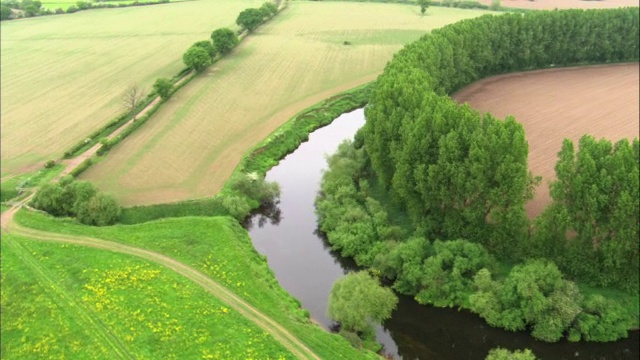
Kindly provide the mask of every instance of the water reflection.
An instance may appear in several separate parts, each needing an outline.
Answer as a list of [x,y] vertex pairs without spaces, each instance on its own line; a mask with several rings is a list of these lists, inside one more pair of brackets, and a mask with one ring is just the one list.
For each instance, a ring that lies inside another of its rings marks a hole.
[[[325,154],[334,152],[341,141],[350,137],[365,123],[362,109],[341,116],[330,125],[311,134],[308,141],[283,160],[267,174],[267,181],[276,181],[280,184],[281,192],[280,202],[249,219],[247,225],[255,248],[265,256],[281,285],[302,303],[316,321],[328,330],[334,324],[326,315],[329,294],[334,281],[357,268],[352,259],[345,259],[332,250],[325,237],[317,228],[314,201],[319,188],[322,171],[326,166]],[[436,308],[419,305],[411,297],[401,296],[398,307],[392,314],[392,318],[377,328],[377,340],[383,344],[385,353],[397,359],[483,359],[490,349],[498,346],[512,350],[530,348],[541,359],[637,359],[640,352],[640,343],[637,330],[631,333],[629,338],[615,343],[569,343],[565,341],[553,344],[538,342],[526,333],[513,333],[490,327],[479,317],[467,311]]]

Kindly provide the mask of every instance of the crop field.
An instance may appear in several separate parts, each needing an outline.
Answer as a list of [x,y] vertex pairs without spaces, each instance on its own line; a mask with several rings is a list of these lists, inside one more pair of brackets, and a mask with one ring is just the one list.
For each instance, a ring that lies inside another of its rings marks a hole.
[[[531,9],[542,9],[546,10],[578,8],[583,9],[596,9],[635,6],[639,5],[637,0],[534,0],[501,0],[501,6],[507,7]],[[478,0],[478,2],[487,5],[491,5],[492,0]]]
[[214,194],[220,189],[240,160],[244,153],[299,111],[340,91],[374,80],[394,54],[405,44],[416,39],[429,30],[464,19],[489,13],[484,11],[430,7],[427,15],[421,17],[418,6],[372,3],[308,2],[294,1],[278,16],[258,29],[227,57],[188,84],[170,99],[145,126],[114,148],[104,161],[89,169],[82,177],[115,194],[123,205],[160,203],[202,197]]
[[225,26],[235,27],[235,20],[239,12],[248,7],[262,4],[261,0],[200,0],[142,7],[91,10],[67,15],[37,17],[0,23],[1,39],[0,48],[2,97],[1,112],[1,145],[2,177],[25,172],[41,166],[44,161],[61,157],[65,150],[123,111],[121,99],[127,88],[136,83],[148,91],[157,77],[172,77],[183,68],[182,55],[192,42],[208,39],[214,29]]
[[529,167],[535,175],[543,176],[543,181],[536,191],[536,197],[527,204],[527,211],[530,217],[535,217],[543,210],[550,200],[548,183],[556,177],[554,167],[564,138],[570,138],[577,147],[578,140],[586,133],[598,139],[605,138],[615,142],[621,139],[638,137],[640,131],[639,118],[639,64],[624,64],[626,65],[598,66],[547,70],[504,75],[485,79],[477,82],[451,96],[459,102],[466,102],[479,111],[491,113],[501,118],[512,114],[524,127],[529,145]]
[[292,355],[269,334],[226,304],[197,285],[166,268],[129,256],[91,248],[42,242],[11,234],[3,234],[2,243],[2,358],[13,359],[71,358],[76,359],[119,358],[159,359],[200,358],[204,359],[225,358],[249,358],[257,356],[274,359],[294,359]]

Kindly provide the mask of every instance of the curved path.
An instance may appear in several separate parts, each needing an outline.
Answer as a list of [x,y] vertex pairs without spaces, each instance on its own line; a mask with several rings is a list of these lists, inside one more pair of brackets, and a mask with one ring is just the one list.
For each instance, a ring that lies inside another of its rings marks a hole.
[[88,237],[54,233],[23,227],[12,221],[13,216],[18,209],[32,197],[30,196],[2,214],[2,229],[13,234],[22,235],[37,240],[59,242],[77,245],[86,246],[127,254],[139,257],[166,267],[191,280],[216,297],[262,328],[271,335],[297,358],[302,359],[321,359],[313,351],[281,325],[220,284],[195,269],[159,253],[114,242]]

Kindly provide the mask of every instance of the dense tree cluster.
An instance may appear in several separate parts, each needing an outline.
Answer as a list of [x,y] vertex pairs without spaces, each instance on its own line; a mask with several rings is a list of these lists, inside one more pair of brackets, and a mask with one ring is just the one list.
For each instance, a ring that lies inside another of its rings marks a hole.
[[121,209],[114,198],[99,191],[92,183],[84,181],[75,181],[71,175],[63,178],[57,183],[50,183],[41,187],[32,201],[31,205],[35,208],[45,211],[53,216],[66,217],[75,217],[83,224],[101,226],[110,225],[116,222],[120,214]]
[[[556,167],[558,180],[551,187],[553,202],[532,226],[523,209],[538,182],[527,170],[528,145],[521,125],[511,118],[502,121],[455,103],[446,95],[482,77],[505,72],[547,67],[592,63],[637,61],[639,57],[638,8],[607,10],[575,10],[489,16],[463,21],[435,31],[401,50],[379,78],[366,111],[367,122],[352,144],[343,144],[329,160],[330,169],[324,175],[317,206],[320,230],[325,231],[332,246],[361,265],[372,267],[394,281],[394,288],[402,293],[415,295],[418,301],[439,306],[461,306],[471,308],[491,324],[511,330],[531,329],[533,337],[552,342],[566,335],[571,340],[609,341],[626,335],[625,311],[613,300],[597,296],[584,299],[577,286],[565,278],[553,261],[573,279],[638,291],[639,143],[625,140],[615,144],[585,136],[576,154],[572,142],[565,142]],[[393,226],[385,209],[372,195],[371,183],[381,184],[394,203],[409,215],[409,225]],[[515,266],[505,279],[492,279],[493,263],[488,252],[502,259],[525,262]]]

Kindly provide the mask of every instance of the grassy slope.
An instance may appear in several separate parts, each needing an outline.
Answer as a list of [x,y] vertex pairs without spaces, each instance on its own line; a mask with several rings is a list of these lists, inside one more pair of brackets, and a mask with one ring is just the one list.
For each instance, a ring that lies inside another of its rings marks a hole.
[[299,303],[284,291],[278,284],[263,258],[254,249],[245,231],[233,219],[224,217],[208,218],[192,217],[160,220],[138,225],[123,225],[101,228],[82,226],[71,220],[63,220],[40,214],[27,212],[23,210],[16,215],[16,222],[25,226],[49,231],[95,237],[128,244],[162,253],[197,269],[224,285],[248,301],[257,308],[282,324],[324,359],[355,359],[367,356],[355,350],[341,337],[329,334],[309,321],[305,316],[305,311],[299,308]]
[[[433,8],[428,16],[420,16],[418,7],[393,4],[294,1],[277,17],[257,30],[226,58],[187,85],[159,110],[151,121],[110,152],[105,160],[87,171],[82,177],[95,182],[102,189],[113,192],[124,205],[159,203],[202,197],[216,193],[227,179],[246,151],[299,111],[336,93],[373,80],[396,51],[429,30],[453,22],[487,13],[483,11]],[[352,45],[341,45],[347,39]]]
[[248,7],[262,4],[262,0],[200,0],[150,6],[85,11],[70,15],[41,17],[1,22],[0,29],[2,36],[0,47],[2,99],[1,110],[2,121],[1,154],[3,176],[22,171],[26,166],[62,156],[63,151],[109,121],[122,110],[121,97],[128,87],[136,83],[149,90],[155,78],[172,76],[182,69],[182,53],[195,41],[208,39],[214,29],[224,26],[235,26],[235,20],[239,12]]
[[2,355],[8,359],[65,358],[82,359],[115,358],[166,359],[191,358],[249,358],[259,353],[261,358],[290,359],[295,358],[267,333],[224,303],[195,284],[170,270],[137,258],[111,252],[77,246],[41,242],[9,234],[2,234]]

